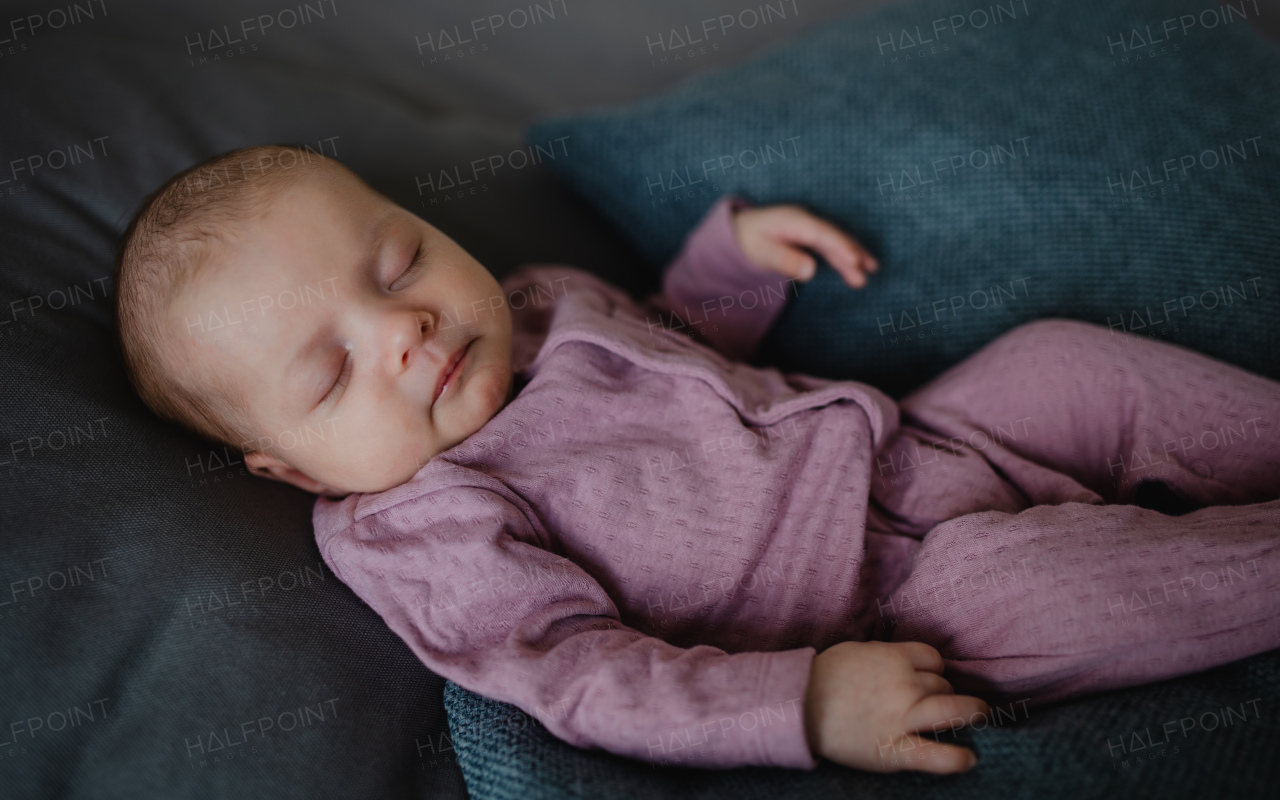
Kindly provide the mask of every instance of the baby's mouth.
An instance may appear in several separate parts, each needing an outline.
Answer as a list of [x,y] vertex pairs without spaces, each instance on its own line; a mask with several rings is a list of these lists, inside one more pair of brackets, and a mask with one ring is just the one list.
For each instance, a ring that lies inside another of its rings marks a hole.
[[461,372],[462,363],[468,352],[473,339],[455,353],[442,371],[432,398],[433,406],[447,388],[455,383]]

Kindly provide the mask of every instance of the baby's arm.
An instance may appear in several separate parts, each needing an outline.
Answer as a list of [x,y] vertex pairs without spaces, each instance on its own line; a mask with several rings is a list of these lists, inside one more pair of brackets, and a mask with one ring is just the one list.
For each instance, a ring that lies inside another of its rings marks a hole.
[[664,272],[662,290],[646,300],[644,310],[651,330],[662,329],[696,338],[734,360],[747,361],[796,290],[795,280],[806,282],[814,276],[817,262],[803,247],[820,252],[852,288],[860,288],[866,284],[866,274],[878,270],[878,263],[864,248],[833,225],[792,204],[754,208],[744,199],[734,195],[722,195],[688,236],[683,247]]
[[817,765],[807,743],[803,718],[806,687],[815,652],[812,647],[773,652],[728,653],[713,646],[678,647],[627,626],[602,586],[577,564],[544,548],[548,538],[533,510],[498,483],[473,474],[469,484],[423,495],[358,521],[326,549],[326,560],[350,587],[375,610],[429,668],[472,691],[516,705],[540,720],[555,736],[580,747],[601,749],[646,761],[721,768],[754,765],[809,769]]
[[816,656],[814,647],[731,654],[712,646],[678,647],[625,625],[604,588],[579,565],[543,547],[549,538],[534,510],[495,480],[468,472],[457,485],[413,497],[352,522],[352,528],[325,544],[324,558],[338,576],[376,611],[428,668],[472,691],[516,705],[542,722],[555,736],[580,747],[600,749],[646,761],[719,768],[753,765],[811,769],[820,757],[865,770],[955,772],[969,767],[968,750],[913,737],[912,731],[941,730],[972,721],[988,708],[979,699],[952,695],[937,651],[922,643],[843,642]]

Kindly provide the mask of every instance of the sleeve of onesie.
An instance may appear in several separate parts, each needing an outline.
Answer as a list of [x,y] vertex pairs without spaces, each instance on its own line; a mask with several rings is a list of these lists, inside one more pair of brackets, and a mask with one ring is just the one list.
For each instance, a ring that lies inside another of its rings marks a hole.
[[747,200],[727,193],[717,200],[687,237],[682,248],[664,272],[661,290],[648,297],[643,304],[651,329],[660,328],[691,337],[711,347],[732,360],[748,361],[790,298],[796,295],[798,284],[793,280],[761,268],[748,260],[739,247],[731,218],[738,209],[751,206]]
[[555,736],[578,747],[603,750],[645,761],[718,768],[752,765],[813,769],[817,763],[807,743],[803,720],[803,702],[815,648],[731,654],[713,646],[678,647],[622,624],[617,608],[600,584],[573,562],[546,549],[546,532],[520,498],[477,486],[454,486],[430,492],[360,519],[325,543],[324,557],[336,574],[376,611],[430,669],[475,693],[514,704],[540,721]]

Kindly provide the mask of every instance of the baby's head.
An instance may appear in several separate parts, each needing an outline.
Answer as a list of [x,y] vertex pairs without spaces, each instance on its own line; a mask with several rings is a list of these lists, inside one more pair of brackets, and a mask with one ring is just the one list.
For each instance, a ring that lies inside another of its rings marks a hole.
[[175,176],[145,201],[121,239],[116,268],[116,334],[130,381],[146,404],[161,417],[244,453],[245,464],[255,473],[329,496],[384,490],[408,481],[430,458],[471,436],[509,402],[513,394],[511,317],[498,283],[482,265],[442,232],[375,191],[337,161],[289,146],[260,146],[220,155]]

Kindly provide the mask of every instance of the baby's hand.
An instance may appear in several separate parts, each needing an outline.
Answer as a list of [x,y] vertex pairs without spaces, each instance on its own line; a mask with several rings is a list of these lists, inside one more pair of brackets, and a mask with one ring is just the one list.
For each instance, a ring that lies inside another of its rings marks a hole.
[[816,262],[813,256],[803,250],[801,246],[810,248],[820,253],[853,289],[866,286],[866,275],[878,270],[878,262],[857,242],[835,226],[794,205],[776,205],[757,208],[742,208],[733,215],[734,230],[740,249],[752,263],[764,269],[807,283],[816,273]]
[[991,710],[980,698],[955,694],[949,682],[942,678],[943,660],[937,649],[920,642],[845,641],[832,646],[814,658],[805,705],[805,725],[810,747],[816,756],[867,771],[892,772],[908,769],[942,774],[967,771],[977,762],[970,749],[917,736],[916,732],[945,730],[975,722]]

